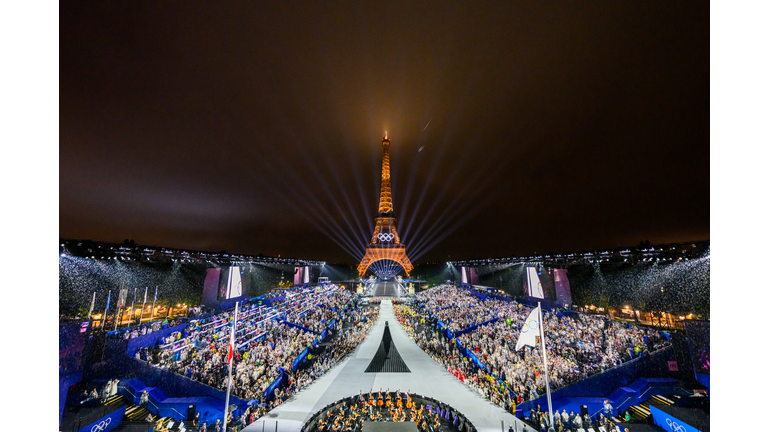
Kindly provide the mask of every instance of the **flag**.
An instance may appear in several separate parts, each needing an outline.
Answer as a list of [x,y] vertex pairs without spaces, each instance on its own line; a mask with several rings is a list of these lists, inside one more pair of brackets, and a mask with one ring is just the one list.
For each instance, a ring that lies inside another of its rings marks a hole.
[[234,336],[235,332],[234,329],[234,325],[232,328],[229,344],[229,349],[227,363],[231,364],[234,352],[234,345],[235,341]]
[[95,306],[95,298],[96,292],[94,292],[93,295],[92,303],[90,307],[89,313],[89,317],[91,315]]
[[235,314],[234,314],[229,344],[229,351],[227,361],[228,364],[231,364],[234,353],[235,347],[235,331],[236,327],[237,309],[237,303],[236,305]]
[[119,292],[118,307],[119,309],[125,306],[126,298],[127,300],[128,290],[126,289],[121,289]]
[[110,309],[109,308],[111,297],[111,291],[110,289],[108,296],[107,306],[106,309]]
[[516,351],[527,345],[528,346],[535,347],[536,341],[536,336],[539,335],[539,318],[540,306],[531,311],[524,324],[515,348]]
[[529,296],[543,299],[545,297],[543,291],[542,286],[535,267],[526,268],[527,272],[528,284],[528,292]]
[[156,286],[155,298],[154,296],[154,301],[156,301],[157,297],[157,288]]
[[145,287],[145,291],[143,303],[146,303],[147,293],[148,287]]

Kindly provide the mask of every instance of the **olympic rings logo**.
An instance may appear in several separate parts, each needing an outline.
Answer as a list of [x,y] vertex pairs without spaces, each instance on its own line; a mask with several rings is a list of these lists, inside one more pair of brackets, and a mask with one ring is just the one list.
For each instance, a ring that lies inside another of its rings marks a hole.
[[390,233],[379,233],[378,236],[379,239],[383,241],[388,242],[394,239],[394,234]]
[[531,330],[538,330],[538,320],[534,319],[531,319],[530,322],[526,322],[524,325],[522,332],[525,333],[530,329]]
[[107,426],[111,423],[112,418],[107,418],[107,419],[97,424],[92,427],[91,432],[96,432],[105,431]]
[[684,426],[680,425],[677,423],[672,421],[671,419],[667,418],[666,421],[667,425],[671,427],[673,431],[674,432],[687,432]]

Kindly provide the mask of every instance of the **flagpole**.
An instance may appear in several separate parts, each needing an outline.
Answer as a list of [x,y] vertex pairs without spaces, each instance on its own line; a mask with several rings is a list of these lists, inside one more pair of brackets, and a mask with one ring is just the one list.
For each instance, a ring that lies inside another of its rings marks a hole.
[[134,309],[137,292],[137,288],[135,286],[134,291],[134,298],[132,302],[131,309],[131,311],[129,315],[130,319],[129,320],[129,328],[132,323]]
[[118,325],[118,322],[122,308],[122,294],[122,288],[123,284],[121,282],[121,288],[118,294],[118,297],[119,309],[116,315],[115,326],[114,330],[116,330]]
[[224,413],[223,430],[226,431],[227,420],[228,414],[229,401],[232,378],[232,367],[234,356],[235,346],[235,335],[236,331],[237,319],[238,308],[239,302],[236,302],[233,323],[230,340],[229,354],[228,361],[228,373],[227,388]]
[[142,322],[143,316],[143,312],[145,305],[146,301],[147,291],[148,287],[145,287],[145,293],[141,311],[140,315],[140,319],[139,324],[143,323]]
[[538,301],[539,314],[539,318],[541,335],[542,349],[543,354],[544,366],[546,385],[547,395],[550,426],[554,428],[552,408],[551,395],[548,374],[547,357],[545,345],[546,345],[544,333],[544,329],[543,314],[541,307],[541,303]]
[[108,300],[107,305],[105,309],[104,315],[101,324],[102,324],[101,327],[103,331],[106,327],[106,323],[107,313],[108,310],[111,297],[111,289],[108,294]]
[[88,320],[90,322],[92,315],[93,310],[95,305],[95,299],[96,293],[94,290],[92,301],[92,303],[89,311]]
[[119,309],[116,315],[115,327],[114,330],[116,330],[118,325],[118,322],[122,308],[119,308]]
[[155,296],[153,302],[152,311],[150,319],[150,323],[154,317],[154,313],[155,305],[157,297],[157,285],[156,287],[156,291]]
[[92,304],[91,304],[88,316],[88,324],[91,331],[93,331],[92,313],[95,305],[95,300],[96,292],[94,291],[92,300]]

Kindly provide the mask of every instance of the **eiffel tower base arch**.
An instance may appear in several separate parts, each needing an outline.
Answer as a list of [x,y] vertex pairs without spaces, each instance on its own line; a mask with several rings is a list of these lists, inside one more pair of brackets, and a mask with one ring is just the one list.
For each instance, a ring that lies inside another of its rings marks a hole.
[[367,247],[365,256],[364,256],[357,268],[360,279],[364,276],[369,267],[375,262],[387,260],[398,263],[403,269],[407,276],[410,276],[410,272],[413,270],[413,266],[406,254],[405,247],[387,248],[381,248]]

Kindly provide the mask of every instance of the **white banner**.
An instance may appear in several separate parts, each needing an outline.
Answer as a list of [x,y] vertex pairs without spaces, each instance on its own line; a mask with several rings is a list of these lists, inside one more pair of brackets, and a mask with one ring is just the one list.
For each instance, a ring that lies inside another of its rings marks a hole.
[[242,282],[239,267],[230,267],[229,270],[228,286],[226,296],[227,299],[242,296]]
[[528,288],[528,296],[544,299],[544,295],[541,283],[537,273],[535,267],[526,268],[527,272]]
[[539,307],[536,307],[528,316],[522,329],[517,343],[515,349],[516,351],[525,346],[535,347],[536,341],[536,336],[540,335],[539,324]]

